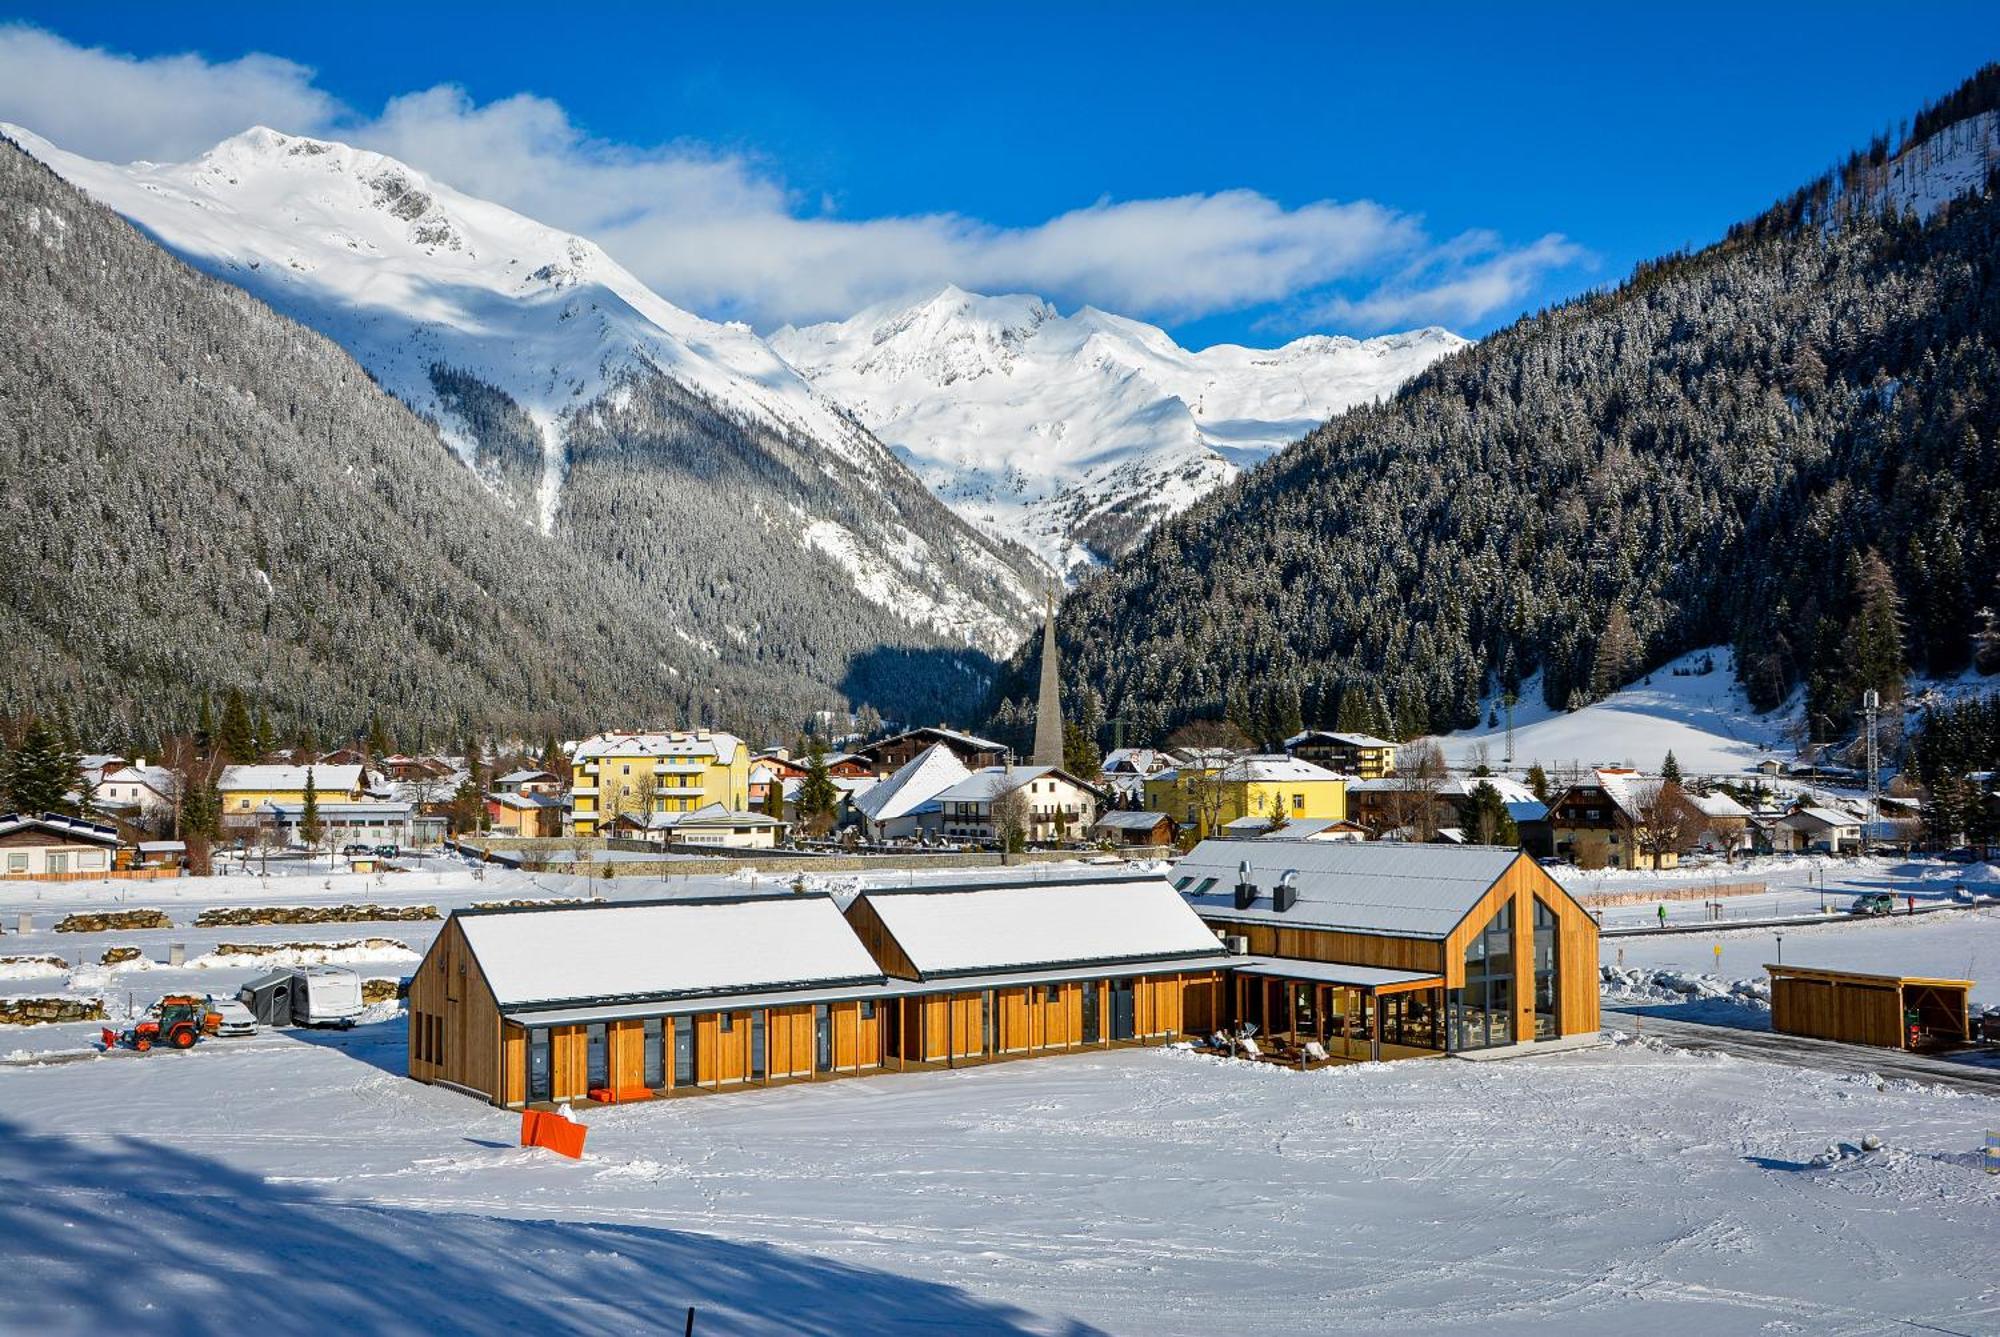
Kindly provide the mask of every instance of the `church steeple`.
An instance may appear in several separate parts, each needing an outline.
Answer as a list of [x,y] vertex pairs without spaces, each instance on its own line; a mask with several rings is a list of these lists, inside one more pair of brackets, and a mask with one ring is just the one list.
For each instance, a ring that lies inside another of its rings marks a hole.
[[1033,765],[1060,767],[1064,759],[1064,733],[1060,700],[1060,670],[1055,626],[1056,604],[1052,589],[1045,596],[1045,616],[1040,679],[1032,760]]

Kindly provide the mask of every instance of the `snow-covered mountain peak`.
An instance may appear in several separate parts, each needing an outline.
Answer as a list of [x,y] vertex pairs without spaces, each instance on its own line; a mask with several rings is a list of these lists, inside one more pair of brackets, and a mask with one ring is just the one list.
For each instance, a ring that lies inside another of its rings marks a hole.
[[949,287],[914,302],[878,304],[847,320],[778,331],[770,342],[790,362],[902,454],[948,503],[995,533],[1021,538],[1062,571],[1116,553],[1159,517],[1174,512],[1346,407],[1388,394],[1412,373],[1467,342],[1435,327],[1365,340],[1314,334],[1272,350],[1223,345],[1192,353],[1155,325],[1087,306],[1065,317],[1046,299],[1026,294],[984,296]]
[[[622,409],[634,382],[657,374],[702,397],[748,429],[741,449],[754,449],[759,435],[795,446],[823,477],[805,481],[808,491],[923,497],[903,463],[743,324],[709,321],[671,304],[593,243],[447,185],[392,157],[349,145],[253,127],[186,163],[112,165],[69,154],[26,130],[0,125],[0,132],[180,256],[343,345],[384,388],[436,422],[445,443],[499,495],[549,532],[564,507],[574,436]],[[1034,601],[1009,556],[962,528],[920,536],[860,531],[859,521],[839,552],[860,594],[914,624],[1000,650],[1011,645]],[[971,593],[975,578],[998,597]],[[803,542],[817,516],[797,527]]]

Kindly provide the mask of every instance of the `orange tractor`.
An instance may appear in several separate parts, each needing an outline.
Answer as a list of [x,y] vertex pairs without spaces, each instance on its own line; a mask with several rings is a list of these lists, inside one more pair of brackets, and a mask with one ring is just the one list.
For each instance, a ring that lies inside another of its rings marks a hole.
[[217,1033],[223,1021],[221,1014],[212,1008],[206,998],[189,995],[167,995],[152,1007],[146,1016],[125,1032],[117,1033],[108,1028],[102,1030],[102,1039],[106,1050],[124,1045],[141,1052],[149,1051],[154,1045],[162,1043],[179,1050],[190,1049],[202,1039]]

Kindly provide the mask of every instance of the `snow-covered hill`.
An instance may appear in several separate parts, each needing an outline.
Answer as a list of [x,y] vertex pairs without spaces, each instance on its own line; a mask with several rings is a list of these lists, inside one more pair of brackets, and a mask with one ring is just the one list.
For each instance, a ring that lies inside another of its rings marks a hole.
[[[904,463],[802,378],[749,328],[702,319],[667,302],[590,242],[464,194],[382,154],[259,127],[231,138],[189,163],[109,165],[67,153],[23,128],[0,125],[0,132],[187,260],[339,342],[388,390],[437,422],[443,440],[498,493],[546,533],[558,529],[579,438],[590,435],[604,460],[603,436],[655,373],[708,402],[716,418],[747,425],[748,442],[710,442],[714,454],[784,451],[808,461],[795,491],[824,494],[824,505],[776,511],[768,526],[789,529],[798,550],[829,547],[819,536],[830,525],[843,534],[837,559],[859,596],[926,630],[998,650],[1013,643],[1034,603],[1023,575],[1032,565],[928,504]],[[871,528],[855,518],[872,507],[884,522]]]
[[[1762,715],[1751,709],[1737,681],[1730,649],[1725,646],[1686,654],[1601,700],[1574,711],[1556,711],[1543,705],[1538,679],[1524,685],[1513,713],[1512,760],[1517,769],[1539,762],[1543,767],[1624,765],[1655,771],[1670,750],[1685,772],[1722,775],[1744,773],[1764,756],[1791,757],[1791,716],[1783,710]],[[1489,726],[1453,733],[1440,740],[1451,765],[1469,765],[1482,747],[1488,762],[1498,768],[1509,753],[1504,709],[1498,701],[1487,702]]]
[[990,531],[1023,540],[1059,569],[1114,555],[1151,526],[1351,405],[1387,395],[1414,373],[1467,342],[1437,327],[1365,340],[1314,335],[1268,351],[1225,345],[1190,353],[1157,327],[1087,307],[1066,317],[1038,296],[979,296],[950,286],[921,302],[879,304],[847,320],[776,332],[770,342],[793,365],[899,451],[950,506]]

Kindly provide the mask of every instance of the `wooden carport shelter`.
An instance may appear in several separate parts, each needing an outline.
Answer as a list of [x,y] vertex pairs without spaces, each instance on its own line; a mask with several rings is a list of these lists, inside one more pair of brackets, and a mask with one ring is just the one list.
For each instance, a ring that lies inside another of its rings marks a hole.
[[1789,965],[1767,964],[1771,982],[1772,1028],[1780,1033],[1888,1048],[1919,1049],[1953,1046],[1970,1040],[1969,994],[1972,980],[1888,975]]

